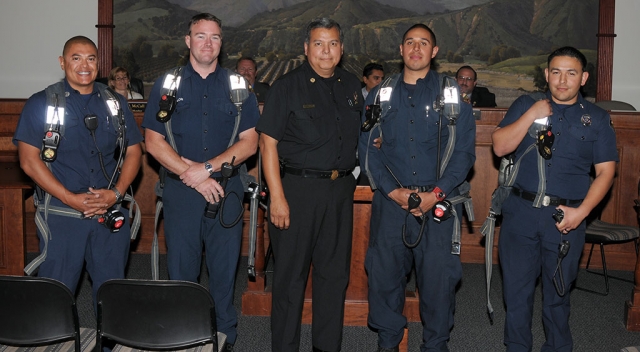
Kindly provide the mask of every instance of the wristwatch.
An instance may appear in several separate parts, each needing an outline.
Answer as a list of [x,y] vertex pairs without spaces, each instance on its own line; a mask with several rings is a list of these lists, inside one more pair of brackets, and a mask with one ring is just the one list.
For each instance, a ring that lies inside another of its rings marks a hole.
[[214,173],[212,165],[207,161],[205,161],[204,164],[205,169],[209,172],[210,175],[214,175],[212,174]]
[[436,198],[438,201],[442,201],[444,200],[446,196],[444,192],[438,187],[436,186],[433,190],[434,195],[435,193]]
[[123,200],[123,197],[121,193],[120,193],[116,187],[113,187],[111,190],[115,193],[116,197],[116,201],[115,204],[121,204]]

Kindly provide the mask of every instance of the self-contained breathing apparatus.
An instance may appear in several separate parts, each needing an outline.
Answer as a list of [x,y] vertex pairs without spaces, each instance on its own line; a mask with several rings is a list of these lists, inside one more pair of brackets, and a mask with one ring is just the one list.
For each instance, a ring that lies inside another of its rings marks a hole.
[[[492,274],[493,250],[495,231],[495,225],[497,216],[502,214],[502,204],[513,191],[513,186],[518,174],[520,163],[527,154],[535,148],[538,152],[537,158],[538,176],[538,188],[532,205],[536,208],[549,205],[549,198],[546,194],[546,176],[544,162],[552,157],[552,148],[555,136],[552,132],[552,127],[549,117],[544,117],[534,121],[527,133],[533,140],[520,157],[515,161],[515,152],[505,156],[500,161],[498,180],[498,187],[494,190],[488,215],[480,230],[485,239],[485,262],[486,284],[487,310],[490,323],[493,324],[494,318],[494,312],[490,298],[490,290]],[[558,264],[556,271],[560,276],[562,282],[562,274],[560,263],[569,251],[569,242],[564,240],[559,243]],[[557,293],[561,296],[565,295],[564,282],[557,284],[554,272],[554,283]],[[564,212],[560,210],[551,216],[557,223],[561,222],[564,216]],[[539,100],[547,98],[543,93],[534,93],[529,96],[534,100]]]
[[[461,110],[461,104],[458,86],[454,79],[445,75],[440,75],[439,80],[441,92],[433,103],[432,109],[439,113],[438,132],[438,140],[436,180],[441,178],[453,153],[456,136],[456,122]],[[432,210],[432,218],[437,224],[453,216],[456,219],[452,236],[451,254],[459,255],[461,248],[461,230],[457,212],[453,206],[463,202],[470,221],[474,221],[473,207],[470,195],[470,184],[465,181],[458,186],[459,195],[446,199],[442,191],[431,185],[422,191],[437,192],[438,201]],[[383,137],[381,122],[390,109],[392,92],[398,81],[401,74],[396,74],[386,79],[379,88],[374,99],[374,104],[366,106],[365,115],[365,120],[361,128],[362,132],[369,132],[377,127],[381,140]],[[414,218],[422,225],[415,243],[408,243],[405,234],[406,222],[402,230],[403,243],[409,248],[415,248],[419,243],[423,235],[425,215]],[[443,114],[449,120],[448,127],[449,135],[443,158],[441,148],[442,128],[442,118]],[[408,204],[408,212],[419,207],[421,200],[417,193],[411,193]],[[365,168],[373,191],[377,188],[369,170],[367,152],[365,159]],[[403,187],[388,166],[384,165],[400,187]],[[428,114],[430,107],[426,106],[426,113]],[[367,149],[371,144],[369,140]]]
[[[119,150],[119,154],[113,174],[109,176],[105,168],[101,152],[96,144],[95,131],[98,126],[97,115],[86,115],[84,119],[85,126],[90,132],[95,143],[103,175],[108,182],[107,189],[113,190],[116,195],[116,204],[108,209],[105,213],[97,217],[97,221],[114,233],[119,231],[126,221],[124,214],[120,210],[120,205],[123,200],[131,202],[129,216],[134,218],[131,228],[131,239],[135,239],[140,225],[140,213],[139,208],[132,195],[126,193],[123,197],[114,186],[124,159],[127,146],[125,119],[116,93],[110,88],[103,84],[95,82],[99,95],[105,103],[109,112],[106,121],[113,121],[114,128],[118,133],[116,145]],[[58,154],[58,148],[64,134],[64,123],[66,98],[69,93],[65,91],[65,82],[59,82],[46,87],[45,93],[47,101],[46,120],[40,157],[50,171],[52,163],[56,161]],[[31,275],[35,270],[46,258],[48,245],[51,235],[47,222],[48,214],[84,219],[84,215],[79,211],[66,207],[50,205],[52,196],[36,184],[36,193],[34,199],[36,225],[41,233],[44,244],[41,254],[24,268],[26,274]],[[135,207],[135,216],[132,215]]]
[[[177,153],[177,148],[171,126],[171,118],[177,104],[177,95],[184,67],[176,67],[165,73],[162,86],[160,91],[159,110],[156,116],[157,120],[165,125],[167,141]],[[232,146],[236,139],[241,119],[242,105],[249,96],[249,85],[244,77],[227,69],[223,69],[229,75],[230,101],[236,106],[238,113],[228,147]],[[152,268],[152,278],[155,280],[159,279],[159,254],[157,229],[160,215],[163,207],[162,195],[167,171],[164,167],[160,167],[159,174],[159,180],[155,188],[157,198],[154,225],[154,235],[152,246],[151,264]],[[249,185],[258,185],[252,176],[248,174],[244,164],[237,168],[233,166],[235,155],[230,163],[226,162],[222,164],[221,169],[222,178],[220,182],[224,190],[228,179],[238,172],[242,180],[245,192],[250,191]],[[222,215],[227,195],[225,191],[225,197],[219,202],[208,204],[204,211],[206,217],[213,218],[220,214],[221,225],[225,227],[232,227],[243,218],[244,207],[241,207],[240,214],[230,225],[222,222]],[[257,227],[253,226],[250,230],[250,248],[254,248],[249,254],[249,272],[255,265],[255,245]],[[253,206],[254,199],[259,203],[259,197],[251,197],[251,215],[257,219],[258,206]],[[263,188],[260,186],[254,186],[254,190]]]

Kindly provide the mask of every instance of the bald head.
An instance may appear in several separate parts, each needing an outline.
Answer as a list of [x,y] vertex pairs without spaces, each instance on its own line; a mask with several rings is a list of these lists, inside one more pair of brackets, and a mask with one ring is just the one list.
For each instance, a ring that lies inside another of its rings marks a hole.
[[97,51],[97,47],[95,43],[90,39],[84,36],[77,36],[70,38],[65,44],[63,50],[62,56],[64,57],[67,52],[72,45],[77,43],[81,44],[90,45]]

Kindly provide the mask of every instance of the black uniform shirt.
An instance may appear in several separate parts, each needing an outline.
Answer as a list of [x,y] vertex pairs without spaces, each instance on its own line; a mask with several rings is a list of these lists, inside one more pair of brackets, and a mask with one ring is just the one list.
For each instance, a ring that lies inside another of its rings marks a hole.
[[270,89],[262,115],[255,129],[278,140],[278,156],[290,167],[319,170],[352,169],[355,165],[357,144],[360,127],[360,117],[363,106],[360,82],[357,77],[337,67],[333,76],[327,79],[320,77],[306,61],[299,67],[278,79]]

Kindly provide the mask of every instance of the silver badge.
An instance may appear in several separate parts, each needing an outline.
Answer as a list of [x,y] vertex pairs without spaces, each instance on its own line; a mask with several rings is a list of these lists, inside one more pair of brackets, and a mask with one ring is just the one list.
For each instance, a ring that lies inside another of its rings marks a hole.
[[583,126],[587,127],[591,125],[592,119],[591,121],[591,116],[589,114],[585,114],[581,116],[581,121],[583,125]]

